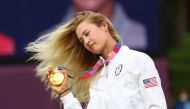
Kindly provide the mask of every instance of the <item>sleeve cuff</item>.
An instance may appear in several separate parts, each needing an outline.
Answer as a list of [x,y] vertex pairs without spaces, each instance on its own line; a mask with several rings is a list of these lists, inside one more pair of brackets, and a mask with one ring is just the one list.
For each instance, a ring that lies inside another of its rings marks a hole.
[[68,93],[68,94],[63,97],[60,98],[61,101],[65,104],[66,104],[72,101],[76,101],[74,100],[76,99],[71,92]]

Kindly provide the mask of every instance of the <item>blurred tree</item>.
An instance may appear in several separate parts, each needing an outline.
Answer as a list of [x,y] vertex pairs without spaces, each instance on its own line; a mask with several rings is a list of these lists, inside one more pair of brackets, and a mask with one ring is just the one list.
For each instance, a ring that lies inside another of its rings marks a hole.
[[169,67],[171,74],[170,72],[171,78],[171,84],[172,92],[175,98],[177,97],[177,94],[180,88],[185,87],[189,90],[190,90],[190,86],[189,85],[190,81],[189,76],[190,78],[190,33],[188,34],[187,34],[182,37],[181,44],[179,47],[171,48],[169,52],[169,57],[170,67]]

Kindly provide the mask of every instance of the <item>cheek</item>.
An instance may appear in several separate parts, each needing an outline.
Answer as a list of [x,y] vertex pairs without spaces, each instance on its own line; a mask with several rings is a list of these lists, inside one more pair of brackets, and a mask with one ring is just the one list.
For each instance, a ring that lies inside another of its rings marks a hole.
[[98,42],[101,42],[102,43],[106,41],[106,35],[103,33],[99,33],[98,35],[97,33],[97,38]]
[[94,31],[96,32],[92,33],[94,39],[95,39],[99,41],[103,38],[104,34],[103,33],[99,31],[98,32]]

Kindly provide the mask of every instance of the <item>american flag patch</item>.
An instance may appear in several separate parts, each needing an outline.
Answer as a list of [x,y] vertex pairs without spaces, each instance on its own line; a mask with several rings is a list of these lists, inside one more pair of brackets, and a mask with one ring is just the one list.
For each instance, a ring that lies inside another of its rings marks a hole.
[[153,87],[158,85],[156,78],[157,77],[151,77],[153,78],[144,79],[143,81],[145,88]]

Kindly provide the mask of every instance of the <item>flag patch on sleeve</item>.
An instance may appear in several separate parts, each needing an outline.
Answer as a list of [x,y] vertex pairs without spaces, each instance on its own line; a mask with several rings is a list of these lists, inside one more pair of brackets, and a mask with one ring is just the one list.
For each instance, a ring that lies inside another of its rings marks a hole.
[[153,78],[144,79],[143,81],[145,89],[146,88],[148,88],[153,87],[158,85],[156,77],[151,77]]

